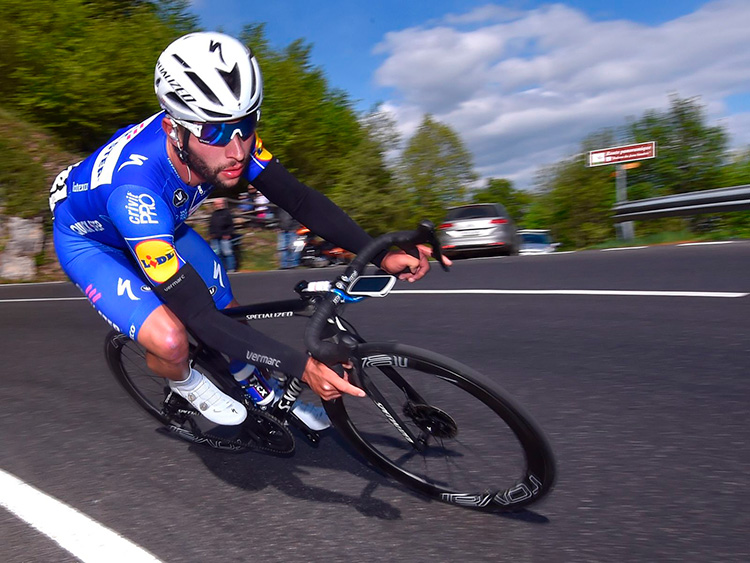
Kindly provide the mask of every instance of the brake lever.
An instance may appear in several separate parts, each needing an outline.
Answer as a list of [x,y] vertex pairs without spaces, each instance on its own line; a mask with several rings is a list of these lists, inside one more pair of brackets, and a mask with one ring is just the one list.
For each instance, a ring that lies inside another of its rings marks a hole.
[[441,266],[444,271],[447,272],[451,269],[445,262],[440,243],[436,236],[434,223],[428,220],[423,220],[420,224],[418,228],[426,239],[426,241],[432,248],[432,255]]

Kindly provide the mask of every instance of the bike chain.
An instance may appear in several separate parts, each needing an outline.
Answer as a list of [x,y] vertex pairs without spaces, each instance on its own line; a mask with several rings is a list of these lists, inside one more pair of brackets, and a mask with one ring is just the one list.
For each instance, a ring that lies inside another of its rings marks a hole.
[[[257,442],[252,438],[247,441],[239,439],[235,439],[214,435],[209,432],[203,432],[196,426],[193,430],[174,425],[167,425],[166,430],[184,439],[195,443],[204,444],[215,449],[225,449],[240,453],[246,451],[255,451],[279,454],[287,454],[293,452],[295,448],[295,440],[287,426],[278,418],[262,410],[251,407],[248,413],[248,417],[254,416],[262,418],[271,423],[276,429],[284,434],[285,442],[289,444],[286,448],[273,447],[265,446]],[[198,411],[190,407],[186,408],[182,407],[175,412],[182,416],[202,416]],[[211,441],[236,447],[237,449],[215,445]],[[247,422],[247,420],[238,426],[242,428]]]

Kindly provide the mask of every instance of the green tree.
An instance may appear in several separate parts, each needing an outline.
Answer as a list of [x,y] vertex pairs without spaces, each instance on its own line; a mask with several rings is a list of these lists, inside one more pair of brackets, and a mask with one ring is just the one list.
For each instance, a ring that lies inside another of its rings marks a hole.
[[416,132],[408,142],[399,162],[399,172],[400,180],[409,197],[409,207],[415,215],[428,217],[434,221],[442,219],[445,209],[450,206],[464,201],[464,196],[470,185],[477,179],[473,169],[471,153],[466,149],[458,134],[448,126],[437,121],[430,115],[426,115]]
[[546,210],[535,209],[537,216],[544,216],[549,222],[544,228],[550,228],[557,240],[569,247],[578,248],[598,243],[613,237],[615,233],[612,220],[612,207],[615,201],[614,185],[608,171],[586,168],[584,153],[558,163],[545,169],[539,179],[541,188],[540,201]]
[[339,160],[339,170],[336,176],[336,183],[329,196],[350,214],[365,230],[374,235],[389,231],[414,228],[416,220],[410,213],[405,192],[397,183],[394,175],[386,164],[386,150],[392,144],[398,142],[398,135],[395,130],[395,125],[387,113],[373,112],[364,117],[361,122],[366,135],[351,152],[348,158]]
[[268,44],[262,23],[245,27],[242,38],[251,48],[258,58],[264,78],[264,99],[259,134],[272,153],[281,160],[290,171],[303,181],[326,193],[336,184],[336,174],[341,159],[349,158],[349,153],[367,136],[346,93],[330,88],[322,70],[310,63],[311,46],[298,39],[282,51],[274,51]]
[[153,93],[153,67],[159,53],[171,40],[193,27],[194,19],[186,13],[187,3],[173,0],[162,2],[99,0],[6,0],[0,13],[0,31],[12,33],[13,41],[5,32],[0,43],[0,70],[7,78],[2,88],[3,98],[8,107],[18,110],[31,120],[46,126],[76,147],[89,150],[98,146],[120,127],[138,121],[159,109]]
[[718,188],[722,187],[723,177],[722,168],[725,162],[728,140],[727,134],[721,126],[707,126],[704,108],[697,97],[685,99],[673,94],[670,98],[670,108],[663,112],[649,111],[640,119],[631,123],[626,129],[626,142],[657,141],[657,158],[644,161],[633,175],[639,185],[636,189],[638,197],[650,197]]

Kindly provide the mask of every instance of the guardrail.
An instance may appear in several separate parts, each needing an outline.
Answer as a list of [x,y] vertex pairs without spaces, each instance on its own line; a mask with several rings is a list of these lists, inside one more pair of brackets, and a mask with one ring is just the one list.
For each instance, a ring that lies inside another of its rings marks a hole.
[[750,209],[750,185],[740,186],[693,192],[619,203],[613,207],[614,215],[614,221],[618,223],[628,221],[680,216],[687,216],[708,213],[717,213]]

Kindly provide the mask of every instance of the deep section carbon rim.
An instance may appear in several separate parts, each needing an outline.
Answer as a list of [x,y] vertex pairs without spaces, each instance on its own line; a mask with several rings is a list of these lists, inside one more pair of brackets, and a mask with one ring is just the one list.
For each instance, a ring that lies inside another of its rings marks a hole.
[[354,382],[367,389],[369,397],[364,399],[348,397],[327,403],[326,407],[335,426],[368,461],[395,479],[429,497],[453,504],[486,510],[505,511],[517,510],[539,499],[552,488],[555,473],[554,458],[545,436],[530,416],[501,389],[473,370],[448,358],[414,347],[386,343],[360,345],[359,350],[361,372]]

